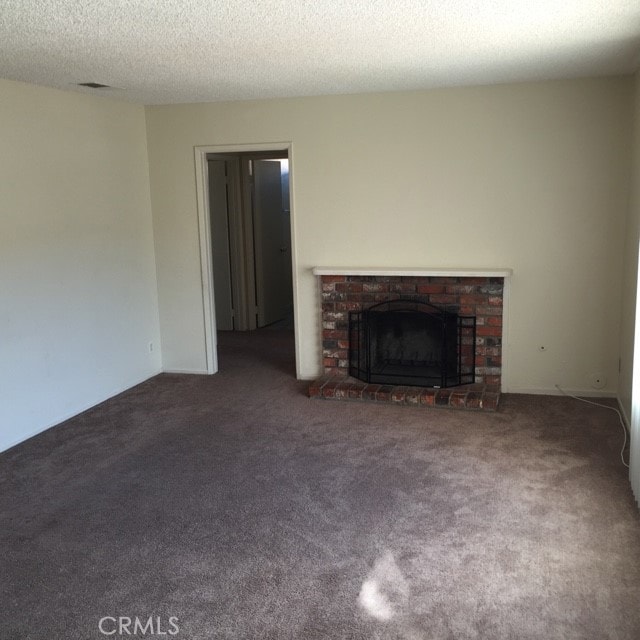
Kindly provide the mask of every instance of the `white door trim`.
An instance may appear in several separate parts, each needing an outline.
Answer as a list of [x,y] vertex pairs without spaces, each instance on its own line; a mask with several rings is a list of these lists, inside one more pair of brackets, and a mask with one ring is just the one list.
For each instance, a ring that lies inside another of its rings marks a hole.
[[297,307],[298,291],[296,237],[296,224],[294,198],[294,177],[293,146],[291,142],[269,142],[248,144],[196,146],[194,149],[200,254],[205,346],[206,370],[209,375],[218,372],[217,344],[215,320],[215,301],[213,287],[213,265],[211,251],[211,232],[209,214],[208,173],[207,154],[218,153],[258,152],[267,151],[288,151],[289,162],[291,239],[291,251],[294,309],[296,376],[300,377],[300,352]]

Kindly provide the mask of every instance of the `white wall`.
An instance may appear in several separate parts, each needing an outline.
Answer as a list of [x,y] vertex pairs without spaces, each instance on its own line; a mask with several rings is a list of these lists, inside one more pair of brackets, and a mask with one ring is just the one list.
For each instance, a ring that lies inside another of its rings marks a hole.
[[[148,175],[144,108],[110,100],[0,80],[0,451],[158,372],[161,368],[157,295]],[[156,344],[152,354],[147,347],[150,341]]]
[[631,188],[625,237],[624,254],[624,268],[622,298],[622,316],[621,320],[620,343],[621,365],[618,397],[628,423],[631,417],[633,372],[633,363],[637,283],[638,277],[638,254],[640,238],[640,71],[635,76],[635,100],[633,133],[630,137],[633,143],[633,159],[631,169]]
[[166,369],[201,371],[205,369],[203,320],[193,146],[292,141],[292,198],[297,272],[297,320],[301,377],[310,378],[320,373],[317,285],[309,270],[314,266],[513,267],[509,375],[509,391],[554,392],[556,383],[574,391],[591,391],[589,374],[604,373],[609,380],[604,392],[613,393],[617,386],[623,233],[628,194],[632,108],[632,79],[623,77],[417,92],[151,107],[146,110],[164,364]]

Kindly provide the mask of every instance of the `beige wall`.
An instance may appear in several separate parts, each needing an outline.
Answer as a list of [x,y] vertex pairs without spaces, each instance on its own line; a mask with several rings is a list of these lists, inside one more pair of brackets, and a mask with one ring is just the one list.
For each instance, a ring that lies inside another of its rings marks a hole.
[[[0,441],[0,451],[158,372],[161,368],[157,300],[144,113],[144,108],[84,95],[0,80]],[[148,344],[154,340],[156,349],[150,354]]]
[[621,340],[620,344],[621,366],[618,397],[628,423],[631,417],[631,402],[635,322],[637,280],[638,276],[638,254],[640,235],[640,71],[635,76],[635,100],[633,133],[631,137],[633,144],[633,159],[631,171],[631,188],[625,237],[624,256],[624,270],[622,296]]
[[609,380],[604,392],[615,392],[617,386],[623,234],[628,195],[633,80],[627,77],[384,94],[151,107],[146,110],[164,364],[166,369],[201,371],[205,368],[203,319],[193,146],[292,141],[292,197],[295,244],[299,375],[307,379],[320,373],[317,285],[309,270],[314,266],[505,267],[514,269],[510,314],[509,391],[554,391],[555,383],[574,391],[590,391],[589,375],[603,372]]

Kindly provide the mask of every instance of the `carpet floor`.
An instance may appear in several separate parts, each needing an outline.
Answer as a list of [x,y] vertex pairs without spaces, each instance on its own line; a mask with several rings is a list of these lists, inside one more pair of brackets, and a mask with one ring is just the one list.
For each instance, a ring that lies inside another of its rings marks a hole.
[[619,454],[623,434],[615,413],[562,397],[504,395],[496,414],[312,400],[306,396],[308,383],[294,380],[292,335],[275,330],[220,335],[220,373],[214,376],[162,374],[0,455],[0,639],[83,640],[110,637],[173,637],[186,640],[237,639],[309,640],[640,639],[640,519]]

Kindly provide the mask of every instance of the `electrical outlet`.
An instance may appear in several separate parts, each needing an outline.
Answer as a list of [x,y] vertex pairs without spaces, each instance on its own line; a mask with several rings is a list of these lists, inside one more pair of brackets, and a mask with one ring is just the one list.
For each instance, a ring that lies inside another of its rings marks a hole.
[[601,389],[605,387],[607,382],[607,379],[604,373],[600,372],[596,372],[591,374],[589,378],[591,385],[594,389]]

